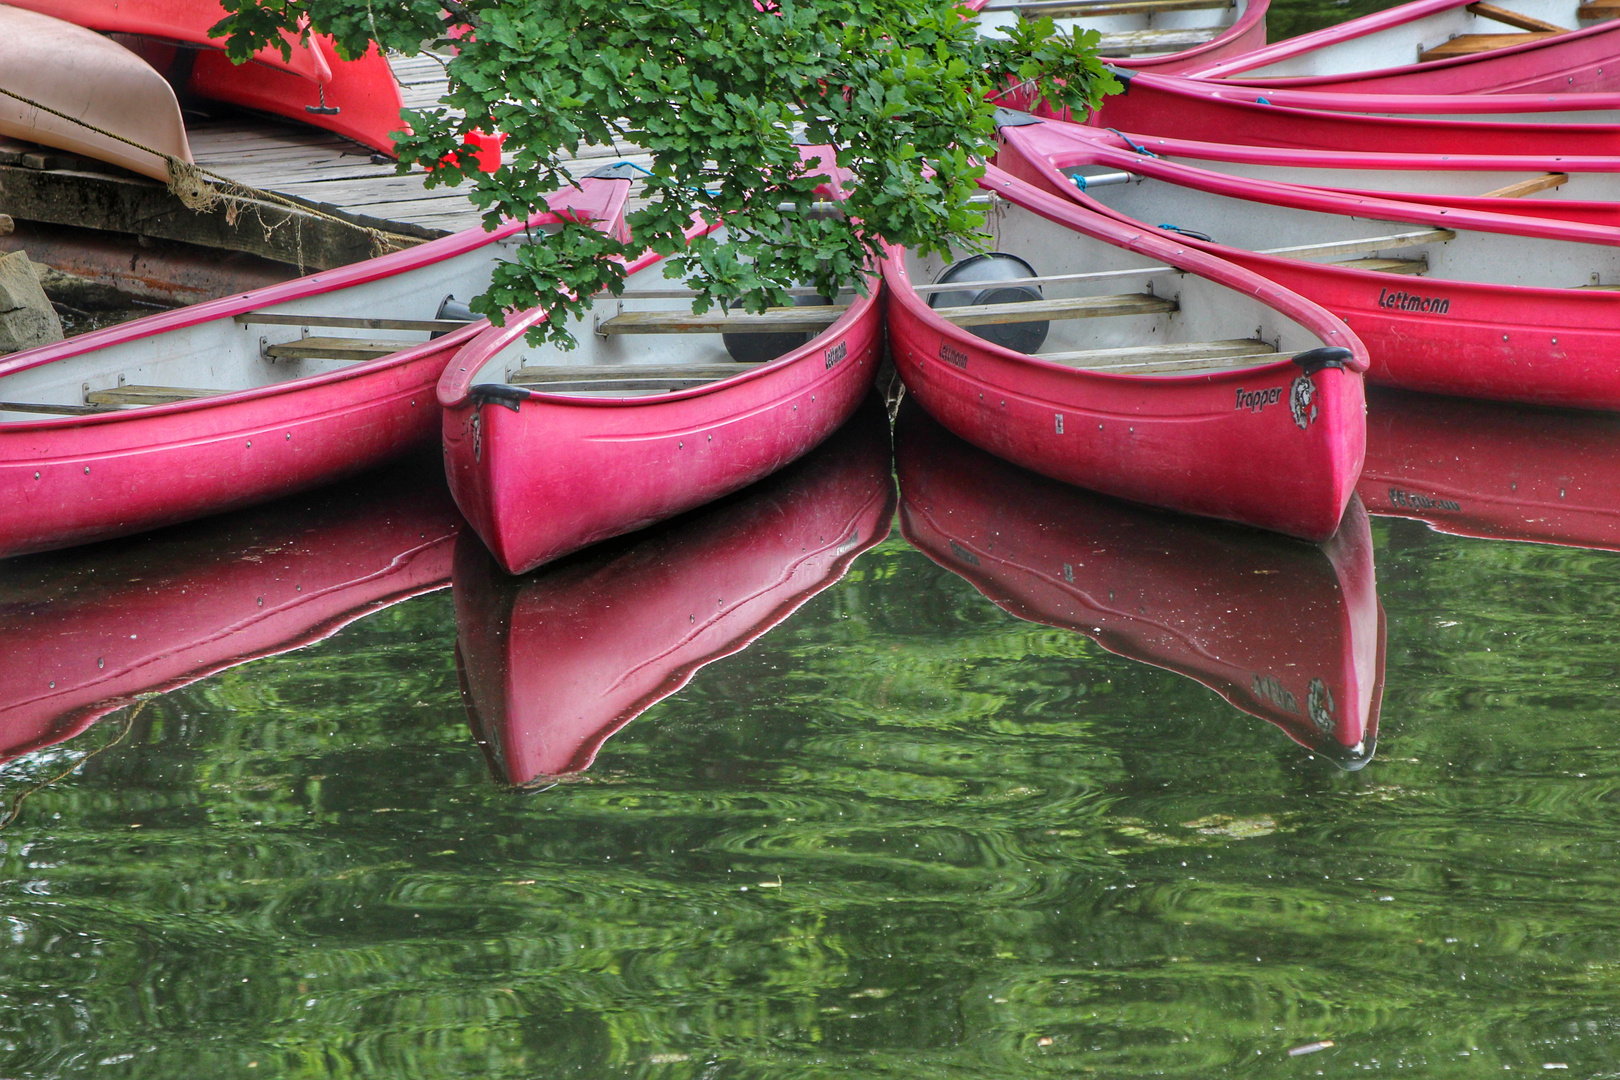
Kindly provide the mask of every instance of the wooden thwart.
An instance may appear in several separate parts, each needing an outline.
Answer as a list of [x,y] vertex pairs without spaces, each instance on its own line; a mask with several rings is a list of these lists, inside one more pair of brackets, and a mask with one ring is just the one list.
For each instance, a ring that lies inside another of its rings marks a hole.
[[589,391],[665,391],[683,389],[715,382],[761,366],[757,364],[730,363],[724,364],[648,365],[626,365],[618,368],[580,365],[566,366],[528,366],[517,369],[508,381],[512,385],[550,393],[563,393]]
[[1377,237],[1268,249],[1257,252],[1258,254],[1277,255],[1293,258],[1309,258],[1340,255],[1348,256],[1449,241],[1456,238],[1455,230],[1433,228]]
[[223,390],[157,386],[130,385],[87,392],[84,397],[88,405],[154,405],[214,396],[227,392]]
[[1139,375],[1192,373],[1201,370],[1222,370],[1272,363],[1284,358],[1271,344],[1255,339],[1230,339],[1224,340],[1038,354],[1039,359],[1093,371]]
[[1173,51],[1207,43],[1224,31],[1224,27],[1125,31],[1101,34],[1097,47],[1099,54],[1105,56],[1124,56],[1142,53]]
[[1357,269],[1395,274],[1420,275],[1428,272],[1428,263],[1426,258],[1408,259],[1368,257],[1337,262],[1333,265],[1351,269]]
[[1484,197],[1517,198],[1562,186],[1568,181],[1569,177],[1566,173],[1550,172],[1538,177],[1535,177],[1484,193]]
[[1466,10],[1476,15],[1526,31],[1556,33],[1567,32],[1568,28],[1481,1],[1468,4]]
[[117,410],[112,408],[80,405],[45,403],[0,401],[0,412],[13,412],[54,415],[93,415]]
[[469,324],[455,320],[419,320],[309,315],[265,312],[253,312],[235,316],[233,320],[239,324],[288,325],[353,329],[388,330],[407,332],[447,332],[462,328]]
[[1577,15],[1579,20],[1588,22],[1605,20],[1620,17],[1620,0],[1590,0],[1578,8]]
[[397,352],[416,343],[397,341],[374,341],[345,337],[320,337],[313,336],[267,346],[263,350],[265,356],[278,359],[329,359],[359,361],[374,359]]
[[1556,36],[1556,32],[1523,32],[1499,34],[1464,34],[1423,52],[1419,56],[1420,62],[1477,54],[1481,52],[1522,44]]
[[1145,14],[1166,11],[1223,9],[1231,6],[1229,0],[1033,0],[1033,2],[989,5],[980,10],[987,12],[1015,11],[1027,18],[1035,19],[1044,16],[1055,18],[1086,16]]

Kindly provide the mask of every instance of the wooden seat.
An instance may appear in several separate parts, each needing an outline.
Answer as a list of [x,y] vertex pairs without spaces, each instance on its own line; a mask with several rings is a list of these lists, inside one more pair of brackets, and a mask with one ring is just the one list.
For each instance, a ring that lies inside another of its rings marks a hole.
[[1568,28],[1551,22],[1530,16],[1480,0],[1466,5],[1466,10],[1478,16],[1523,30],[1535,32],[1558,33],[1568,32]]
[[1200,28],[1124,31],[1101,34],[1097,47],[1099,55],[1107,57],[1119,57],[1147,53],[1174,51],[1208,43],[1227,28],[1217,26]]
[[1368,257],[1337,262],[1333,264],[1344,268],[1366,270],[1393,274],[1422,275],[1428,271],[1428,263],[1426,258],[1408,259]]
[[1006,3],[987,5],[981,12],[1016,11],[1024,17],[1033,19],[1042,17],[1063,18],[1090,16],[1110,16],[1188,10],[1208,10],[1223,9],[1232,6],[1229,0],[1033,0],[1025,3]]
[[[595,332],[601,335],[685,333],[740,333],[817,332],[832,324],[845,309],[836,307],[774,308],[760,315],[728,315],[713,311],[700,315],[679,311],[624,312],[598,322]],[[935,313],[960,326],[974,326],[1044,320],[1148,314],[1178,310],[1175,301],[1144,294],[1109,295],[934,309]]]
[[1537,177],[1535,177],[1484,193],[1483,197],[1510,198],[1518,198],[1562,186],[1569,180],[1568,174],[1557,172],[1549,172]]
[[708,384],[757,368],[759,364],[728,363],[724,364],[628,365],[613,367],[594,365],[528,366],[515,370],[507,382],[513,385],[548,393],[569,393],[591,391],[631,391],[664,392]]
[[12,412],[53,415],[94,415],[107,412],[118,411],[117,408],[67,404],[0,401],[0,412]]
[[1613,18],[1620,17],[1620,0],[1590,0],[1577,8],[1577,16],[1580,21],[1585,22],[1605,21]]
[[127,385],[114,388],[90,391],[85,394],[85,402],[90,405],[154,405],[214,396],[228,391],[215,389],[134,385]]
[[1124,370],[1168,364],[1206,364],[1221,360],[1232,362],[1254,358],[1262,358],[1275,353],[1275,347],[1257,339],[1228,339],[1212,341],[1177,343],[1056,352],[1036,354],[1037,359],[1090,370]]
[[1275,255],[1298,259],[1331,256],[1352,256],[1448,241],[1456,238],[1456,231],[1440,228],[1427,228],[1419,230],[1382,236],[1260,250],[1256,254]]
[[446,332],[462,328],[469,324],[454,320],[419,320],[295,314],[271,312],[252,312],[234,316],[234,322],[243,325],[286,325],[407,332]]
[[1565,31],[1553,31],[1494,34],[1469,34],[1461,35],[1433,48],[1426,50],[1419,55],[1419,61],[1424,62],[1461,56],[1465,56],[1549,38]]
[[370,360],[389,355],[418,343],[398,340],[373,341],[349,337],[320,337],[312,336],[264,347],[263,352],[266,357],[278,359],[330,359],[352,361]]

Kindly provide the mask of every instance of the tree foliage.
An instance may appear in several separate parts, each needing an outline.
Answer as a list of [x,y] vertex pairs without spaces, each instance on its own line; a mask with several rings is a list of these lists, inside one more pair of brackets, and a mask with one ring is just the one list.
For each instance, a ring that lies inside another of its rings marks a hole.
[[[401,166],[433,165],[429,185],[469,183],[488,224],[541,211],[549,194],[580,179],[565,163],[587,145],[636,145],[653,156],[644,205],[629,216],[635,244],[667,256],[665,273],[694,287],[700,312],[716,301],[754,311],[790,302],[784,289],[808,283],[830,297],[840,285],[860,284],[884,242],[930,250],[979,245],[985,219],[971,202],[981,159],[994,149],[993,92],[1013,80],[1036,83],[1050,102],[1083,112],[1118,86],[1094,56],[1095,32],[1065,35],[1047,19],[1022,23],[1006,39],[984,39],[952,0],[501,0],[378,0],[360,7],[349,0],[224,0],[230,15],[215,28],[238,60],[297,26],[333,34],[343,55],[359,55],[374,39],[390,51],[450,53],[445,107],[405,113],[412,132],[398,141]],[[625,246],[586,226],[570,223],[552,243],[523,247],[473,308],[499,318],[499,311],[539,304],[552,309],[550,335],[564,341],[562,313],[582,310],[591,291],[622,289]],[[844,217],[812,214],[819,179],[807,173],[795,140],[837,146],[837,160],[856,180]],[[468,153],[447,164],[474,129],[503,131],[515,158],[492,175],[477,172]],[[728,224],[720,236],[686,238],[694,215]]]

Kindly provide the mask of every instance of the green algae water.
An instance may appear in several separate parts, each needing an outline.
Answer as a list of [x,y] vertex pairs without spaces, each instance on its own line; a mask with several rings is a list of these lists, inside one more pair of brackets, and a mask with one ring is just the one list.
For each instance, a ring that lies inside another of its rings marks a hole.
[[[1373,481],[1328,549],[1152,513],[1045,484],[902,417],[892,467],[887,423],[870,413],[802,467],[703,512],[512,582],[495,575],[424,472],[407,472],[122,544],[8,562],[0,576],[7,762],[0,774],[0,1075],[147,1077],[1347,1076],[1407,1069],[1426,1076],[1620,1075],[1620,735],[1615,728],[1620,555],[1597,549],[1450,536],[1393,513],[1462,514],[1489,501],[1425,470],[1444,454],[1368,455]],[[1523,413],[1553,431],[1551,459],[1516,449],[1515,503],[1497,531],[1549,530],[1597,547],[1614,515],[1559,516],[1558,504],[1603,497],[1569,478],[1620,447],[1613,424]],[[1465,442],[1487,421],[1467,411],[1442,415]],[[1553,478],[1552,509],[1532,507],[1532,474]]]

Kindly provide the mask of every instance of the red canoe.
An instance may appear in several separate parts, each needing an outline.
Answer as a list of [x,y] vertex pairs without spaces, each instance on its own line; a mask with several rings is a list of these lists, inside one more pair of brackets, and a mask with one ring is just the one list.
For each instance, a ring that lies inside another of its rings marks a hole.
[[[439,318],[442,301],[452,296],[464,301],[486,289],[495,263],[523,240],[525,225],[511,222],[492,234],[476,228],[370,261],[123,324],[0,359],[0,556],[64,547],[127,534],[267,500],[364,470],[434,438],[441,422],[433,388],[453,353],[487,325]],[[629,180],[600,178],[554,200],[559,210],[620,229]],[[542,233],[560,220],[548,213],[534,223]]]
[[[1074,125],[1039,122],[1003,127],[999,163],[1043,188],[1140,230],[1146,220],[1176,227],[1185,245],[1238,263],[1314,300],[1345,320],[1366,344],[1372,361],[1368,379],[1429,392],[1586,408],[1620,409],[1620,298],[1611,289],[1580,286],[1620,284],[1620,234],[1615,229],[1337,193],[1218,174],[1124,151]],[[1146,180],[1100,188],[1094,175],[1082,194],[1068,172],[1124,169]]]
[[[997,197],[993,217],[999,250],[1025,260],[1031,276],[986,286],[973,303],[947,299],[932,309],[926,296],[948,292],[936,279],[974,272],[975,259],[944,266],[891,248],[885,263],[891,353],[910,393],[944,426],[981,448],[1056,479],[1157,506],[1236,521],[1317,540],[1334,533],[1361,467],[1364,434],[1363,345],[1335,317],[1285,289],[1157,231],[1086,212],[991,167],[980,184]],[[1034,354],[1016,351],[977,334],[993,334]],[[1000,303],[1000,293],[1022,302]]]
[[1248,146],[1099,131],[1094,137],[1122,151],[1141,146],[1165,161],[1241,177],[1323,188],[1354,196],[1370,195],[1397,200],[1620,228],[1620,158],[1579,156],[1531,157],[1485,154],[1470,155],[1376,154]]
[[455,568],[458,667],[470,722],[497,778],[518,786],[541,783],[588,768],[605,741],[648,708],[685,686],[701,667],[745,648],[841,577],[858,556],[888,536],[894,507],[887,421],[881,409],[870,403],[839,433],[799,463],[713,508],[707,508],[639,537],[601,547],[522,579],[509,578],[469,535],[457,545]]
[[[1192,79],[1121,72],[1126,91],[1107,98],[1088,122],[1099,128],[1180,138],[1192,135],[1205,142],[1375,153],[1462,154],[1492,153],[1546,157],[1577,153],[1592,156],[1620,157],[1620,123],[1552,122],[1556,117],[1532,112],[1517,120],[1384,116],[1267,104],[1233,99],[1217,87],[1215,93]],[[1424,112],[1435,104],[1432,99],[1422,104]]]
[[835,306],[783,308],[760,316],[691,313],[690,292],[670,286],[660,258],[649,253],[630,266],[624,295],[604,298],[574,330],[580,348],[528,347],[524,335],[545,316],[538,309],[508,318],[504,327],[488,329],[459,353],[439,384],[447,475],[457,503],[502,567],[515,575],[593,543],[666,519],[748,485],[807,453],[848,419],[872,385],[883,345],[879,281],[869,278],[866,293]]
[[418,462],[296,501],[289,500],[204,523],[156,533],[118,545],[0,562],[0,762],[76,737],[100,718],[151,692],[166,692],[233,666],[318,642],[366,614],[449,583],[454,540],[462,524],[433,464]]
[[[1555,93],[1620,90],[1620,73],[1613,61],[1620,49],[1620,23],[1613,21],[1614,9],[1572,0],[1494,4],[1495,13],[1467,0],[1417,0],[1192,69],[1185,73],[1270,87],[1394,94]],[[1584,29],[1573,28],[1592,18],[1605,20]],[[1508,19],[1491,15],[1512,12]]]
[[1184,0],[969,0],[964,6],[975,14],[981,32],[999,37],[1002,28],[1022,17],[1051,16],[1059,28],[1071,33],[1095,28],[1099,33],[1098,52],[1120,66],[1169,74],[1205,67],[1263,46],[1266,38],[1265,19],[1270,0],[1233,0],[1231,4],[1189,3]]
[[1352,499],[1338,533],[1322,547],[1247,530],[1160,514],[1083,493],[1005,464],[956,439],[913,409],[903,409],[895,439],[902,533],[935,562],[969,581],[992,602],[1016,617],[1082,633],[1110,652],[1191,678],[1215,691],[1237,708],[1280,727],[1290,738],[1347,769],[1360,769],[1374,754],[1384,669],[1384,618],[1375,590],[1372,542],[1366,512]]
[[329,130],[392,155],[392,132],[402,129],[400,91],[386,58],[374,47],[364,56],[352,61],[341,60],[329,35],[312,34],[306,43],[293,33],[282,32],[292,52],[285,58],[274,46],[260,49],[249,63],[237,66],[224,56],[222,39],[211,37],[208,31],[227,16],[217,0],[12,0],[18,6],[120,38],[188,94],[279,115]]
[[1371,514],[1421,520],[1438,531],[1452,535],[1620,551],[1620,416],[1516,407],[1384,390],[1370,396],[1366,464],[1357,490]]

